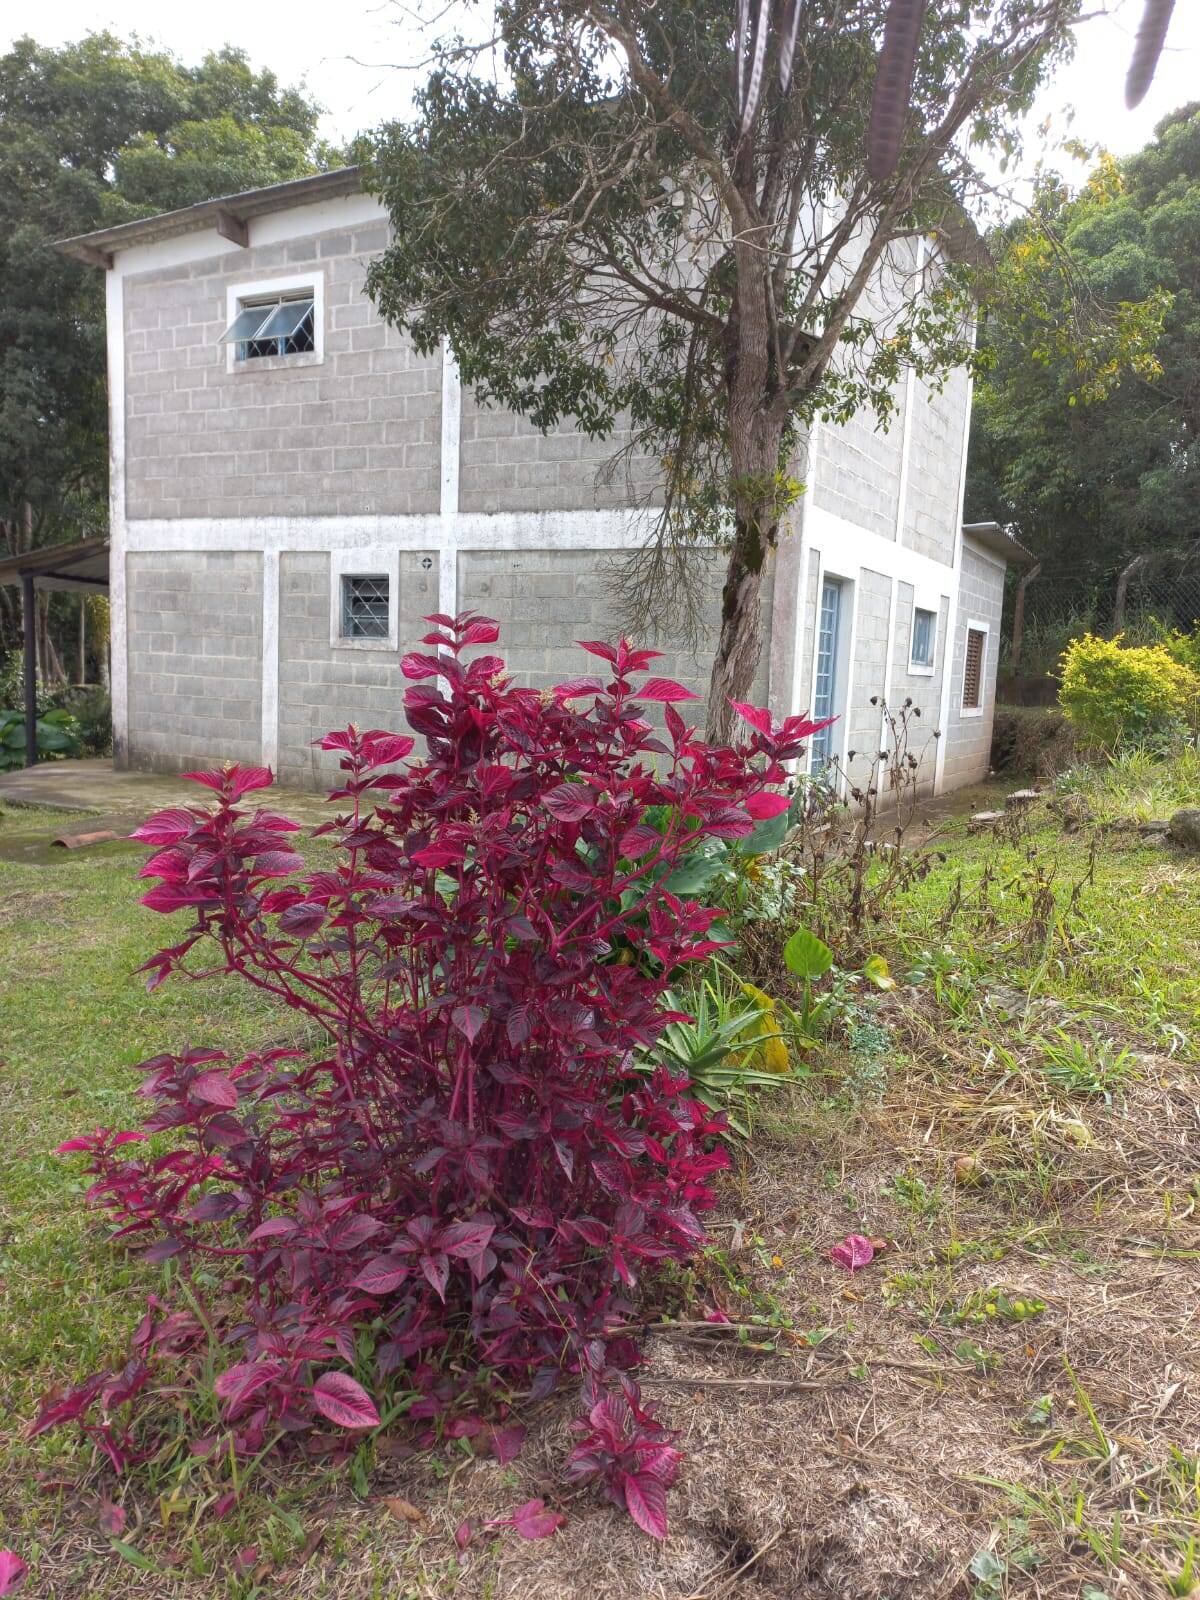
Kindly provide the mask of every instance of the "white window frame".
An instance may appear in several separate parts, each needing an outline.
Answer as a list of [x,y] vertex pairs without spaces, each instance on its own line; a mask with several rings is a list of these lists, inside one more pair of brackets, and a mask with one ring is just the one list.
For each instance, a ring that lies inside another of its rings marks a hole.
[[226,345],[226,371],[231,374],[258,373],[319,365],[324,362],[325,286],[324,272],[311,270],[302,274],[235,283],[227,286],[225,327],[229,328],[245,303],[275,295],[298,297],[299,292],[312,295],[313,303],[313,350],[280,356],[266,356],[240,361],[233,341]]
[[[963,636],[963,659],[959,685],[959,714],[962,719],[983,717],[987,703],[987,677],[991,627],[988,622],[969,617],[965,622]],[[980,673],[980,704],[971,708],[963,704],[965,685],[968,637],[971,631],[982,633],[984,641],[981,654]]]
[[[376,545],[334,550],[330,556],[330,647],[342,650],[396,652],[399,648],[399,604],[400,550],[394,546]],[[349,638],[342,634],[342,599],[343,577],[386,577],[388,581],[388,632],[386,638]]]
[[[830,712],[836,719],[831,730],[833,737],[829,759],[837,761],[843,773],[847,763],[850,733],[850,710],[854,689],[853,672],[857,639],[857,624],[861,570],[842,570],[836,566],[826,566],[822,553],[817,551],[818,563],[816,605],[811,653],[811,682],[814,707],[819,650],[821,605],[825,580],[837,582],[841,587],[837,649],[834,667],[834,697]],[[810,739],[805,757],[805,771],[816,776],[814,744]]]
[[[914,599],[910,621],[909,636],[910,645],[908,671],[910,676],[921,676],[932,677],[935,673],[940,625],[940,601],[931,605],[929,597],[918,594]],[[927,663],[917,661],[913,655],[916,615],[917,611],[923,611],[932,617],[932,651],[931,660]]]

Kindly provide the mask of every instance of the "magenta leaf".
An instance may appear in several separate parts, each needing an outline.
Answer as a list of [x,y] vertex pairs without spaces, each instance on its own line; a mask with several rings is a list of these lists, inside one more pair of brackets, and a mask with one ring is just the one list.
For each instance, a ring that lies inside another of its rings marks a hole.
[[106,1497],[101,1500],[98,1521],[101,1532],[111,1537],[119,1538],[125,1529],[128,1515],[124,1509]]
[[209,1070],[198,1074],[190,1086],[190,1092],[197,1099],[214,1106],[227,1109],[237,1107],[239,1096],[236,1085],[222,1072]]
[[452,1020],[455,1027],[466,1036],[469,1042],[473,1043],[486,1021],[486,1011],[478,1005],[462,1005],[454,1008],[452,1012]]
[[636,689],[636,699],[668,703],[700,700],[699,695],[673,680],[663,678],[651,677]]
[[565,700],[603,694],[605,688],[601,679],[594,677],[578,677],[556,685],[553,692],[558,698]]
[[666,1539],[668,1528],[666,1501],[666,1489],[663,1482],[656,1476],[645,1472],[630,1475],[625,1479],[624,1488],[626,1505],[633,1520],[642,1530],[655,1539]]
[[772,720],[770,712],[765,708],[759,708],[747,703],[731,701],[732,709],[758,732],[766,736],[770,736],[772,729]]
[[584,785],[573,783],[564,783],[546,792],[542,798],[542,803],[552,816],[563,822],[579,822],[589,815],[594,808],[594,801],[591,791]]
[[28,1574],[28,1567],[26,1562],[9,1549],[0,1550],[0,1597],[16,1594],[23,1584]]
[[831,1249],[829,1254],[832,1261],[850,1271],[856,1271],[869,1264],[874,1258],[875,1250],[869,1239],[859,1234],[851,1234]]
[[312,1392],[313,1405],[320,1413],[337,1426],[348,1429],[369,1429],[380,1425],[380,1417],[371,1399],[357,1381],[342,1372],[325,1372],[318,1378]]
[[523,1425],[512,1424],[501,1428],[491,1429],[490,1439],[492,1450],[496,1459],[503,1464],[507,1464],[516,1458],[524,1443],[527,1430]]
[[749,796],[744,802],[745,808],[749,815],[756,820],[768,820],[788,810],[790,805],[789,797],[773,791],[763,791],[757,794]]
[[378,1296],[390,1294],[402,1284],[411,1274],[411,1264],[405,1257],[384,1255],[374,1258],[352,1281],[352,1286],[359,1288],[370,1294]]
[[521,1538],[531,1541],[540,1540],[551,1536],[567,1521],[563,1514],[547,1509],[542,1499],[531,1499],[518,1508],[511,1519],[511,1524]]

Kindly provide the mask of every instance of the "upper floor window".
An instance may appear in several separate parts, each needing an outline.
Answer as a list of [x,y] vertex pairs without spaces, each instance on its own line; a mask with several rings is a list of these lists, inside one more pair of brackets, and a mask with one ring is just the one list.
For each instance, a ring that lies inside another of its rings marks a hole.
[[309,353],[315,350],[314,319],[314,296],[311,289],[238,300],[235,314],[220,341],[233,346],[236,360],[240,362],[263,358]]
[[913,612],[910,658],[910,668],[930,670],[934,667],[937,618],[934,611],[917,606]]

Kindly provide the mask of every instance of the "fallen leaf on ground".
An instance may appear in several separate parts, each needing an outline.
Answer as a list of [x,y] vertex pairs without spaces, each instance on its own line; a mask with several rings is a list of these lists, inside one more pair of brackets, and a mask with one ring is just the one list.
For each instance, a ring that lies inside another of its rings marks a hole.
[[386,1497],[383,1503],[394,1518],[414,1525],[424,1520],[424,1512],[407,1500],[401,1497]]
[[829,1253],[831,1260],[849,1271],[856,1271],[869,1264],[874,1259],[875,1249],[871,1240],[861,1234],[850,1234],[840,1243],[832,1248]]

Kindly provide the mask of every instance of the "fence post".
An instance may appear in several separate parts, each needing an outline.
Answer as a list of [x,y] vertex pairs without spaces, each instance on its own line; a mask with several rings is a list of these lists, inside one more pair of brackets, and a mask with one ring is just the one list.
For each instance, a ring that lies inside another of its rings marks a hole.
[[1012,660],[1012,669],[1014,676],[1020,675],[1020,660],[1023,638],[1026,596],[1027,589],[1039,575],[1043,565],[1039,562],[1021,576],[1016,589],[1013,619],[1011,652]]
[[1133,558],[1121,571],[1117,584],[1114,602],[1111,631],[1115,634],[1120,632],[1124,626],[1125,610],[1129,585],[1132,579],[1149,562],[1149,554],[1143,554]]
[[36,600],[33,573],[22,573],[23,669],[24,679],[25,752],[25,767],[33,767],[37,761],[37,635]]

